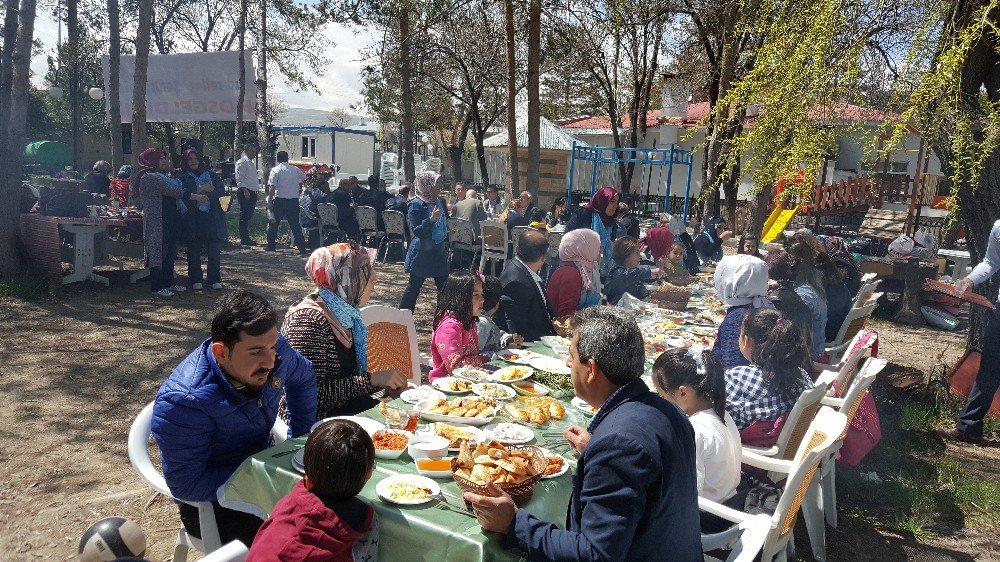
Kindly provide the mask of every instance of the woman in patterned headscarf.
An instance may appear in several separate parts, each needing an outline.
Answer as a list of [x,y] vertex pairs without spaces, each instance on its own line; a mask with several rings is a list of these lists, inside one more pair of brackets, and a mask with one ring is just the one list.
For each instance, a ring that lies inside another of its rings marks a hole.
[[443,181],[441,175],[430,171],[418,173],[414,183],[415,198],[407,204],[407,219],[412,235],[404,263],[404,269],[409,275],[409,280],[401,298],[400,309],[414,310],[423,283],[428,277],[433,278],[439,291],[450,274],[447,245],[448,229],[447,223],[448,215],[444,202],[439,196]]
[[620,200],[620,193],[612,187],[606,186],[595,192],[590,201],[575,211],[568,222],[566,228],[566,233],[582,228],[588,228],[598,233],[601,240],[601,255],[600,272],[603,279],[614,265],[611,257],[613,244],[618,236],[618,224],[614,219]]
[[313,252],[306,264],[306,272],[318,289],[293,305],[286,315],[281,331],[289,343],[312,363],[317,383],[318,417],[355,414],[374,406],[377,402],[372,396],[382,388],[397,389],[405,387],[407,376],[397,371],[369,372],[367,352],[368,331],[361,319],[359,308],[365,305],[373,291],[376,281],[373,265],[373,252],[352,241],[319,248]]

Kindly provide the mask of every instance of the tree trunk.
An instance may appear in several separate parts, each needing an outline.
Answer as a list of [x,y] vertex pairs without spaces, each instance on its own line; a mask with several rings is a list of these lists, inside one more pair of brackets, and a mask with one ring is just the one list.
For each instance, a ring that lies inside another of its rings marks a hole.
[[774,196],[774,185],[767,185],[762,188],[754,195],[754,199],[749,203],[751,206],[747,230],[745,234],[750,234],[758,236],[763,236],[763,227],[769,214],[771,202]]
[[401,83],[400,91],[401,105],[401,134],[400,155],[403,160],[404,177],[406,181],[412,182],[416,174],[413,156],[414,139],[412,82],[413,76],[411,55],[411,49],[410,8],[405,0],[400,6],[398,21],[400,40],[399,68]]
[[508,167],[507,200],[511,200],[513,193],[520,191],[518,154],[517,149],[516,113],[515,99],[517,93],[516,78],[516,49],[514,19],[514,0],[505,0],[504,5],[505,13],[506,53],[507,83],[507,106],[506,110],[508,137]]
[[20,269],[16,240],[19,225],[18,216],[19,209],[18,205],[19,187],[23,177],[23,167],[27,109],[30,92],[30,66],[36,8],[36,0],[23,0],[20,13],[11,67],[12,73],[10,100],[10,127],[7,142],[8,153],[5,165],[7,173],[0,177],[0,274],[16,274]]
[[69,78],[67,93],[70,105],[71,119],[71,146],[74,170],[81,169],[80,157],[81,139],[80,91],[81,87],[80,72],[80,33],[78,11],[78,0],[66,0],[66,21],[68,36],[66,47],[68,72]]
[[[14,46],[16,42],[18,29],[19,0],[6,0],[3,42],[3,47],[0,53],[0,131],[9,131],[10,113],[10,95],[13,76],[13,65]],[[6,161],[6,147],[7,135],[0,133],[0,161]]]
[[271,142],[270,129],[270,114],[267,97],[267,8],[268,4],[267,0],[258,0],[259,33],[257,49],[256,104],[256,113],[257,133],[262,169],[266,177],[275,164],[275,148]]
[[541,16],[541,0],[530,0],[528,18],[527,57],[527,95],[528,99],[527,116],[527,137],[528,142],[526,180],[528,190],[537,196],[539,188],[540,140],[540,64]]
[[111,143],[112,165],[116,169],[123,164],[122,128],[120,94],[120,62],[121,48],[119,0],[107,0],[107,5],[109,20],[109,75],[106,94],[108,98],[109,116],[109,126]]
[[246,24],[248,8],[248,0],[240,0],[239,29],[239,38],[238,42],[239,56],[238,85],[239,91],[236,110],[236,120],[234,128],[233,147],[233,158],[234,163],[243,143],[242,132],[242,126],[244,118],[244,113],[243,108],[246,92],[246,79],[245,64],[246,60],[245,49]]
[[147,148],[146,97],[146,92],[148,69],[148,59],[150,51],[150,38],[153,13],[153,0],[140,0],[138,14],[138,25],[136,39],[136,47],[132,109],[132,154],[134,162],[133,179],[138,171],[138,155]]

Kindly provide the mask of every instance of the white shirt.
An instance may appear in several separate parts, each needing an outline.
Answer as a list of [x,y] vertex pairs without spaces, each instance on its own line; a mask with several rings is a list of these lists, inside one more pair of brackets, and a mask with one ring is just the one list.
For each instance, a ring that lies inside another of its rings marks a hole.
[[254,191],[259,190],[259,181],[256,167],[251,159],[244,153],[241,158],[235,163],[235,177],[236,185],[241,188],[245,188]]
[[275,198],[285,198],[298,199],[299,195],[299,184],[307,178],[306,174],[296,167],[283,162],[275,166],[270,172],[268,182],[268,186],[275,186]]
[[990,279],[1000,266],[1000,219],[994,223],[989,235],[988,244],[983,261],[975,266],[968,276],[974,285],[978,285]]
[[725,412],[725,421],[719,418],[712,408],[693,413],[689,418],[695,433],[696,453],[697,487],[699,496],[721,503],[734,495],[741,478],[741,466],[742,458],[740,434],[730,415]]

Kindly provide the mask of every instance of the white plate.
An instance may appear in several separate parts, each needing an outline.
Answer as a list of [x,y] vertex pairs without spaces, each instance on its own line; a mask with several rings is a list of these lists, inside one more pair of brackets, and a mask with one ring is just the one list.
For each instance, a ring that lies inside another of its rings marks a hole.
[[513,350],[507,349],[499,351],[496,355],[506,362],[514,363],[527,364],[528,360],[537,354],[527,350]]
[[292,457],[291,462],[292,468],[301,473],[305,474],[304,459],[304,447],[295,453],[294,453]]
[[497,400],[510,400],[518,394],[511,388],[504,385],[492,383],[477,383],[472,385],[472,392],[477,395],[486,398]]
[[574,407],[588,415],[592,416],[592,415],[596,414],[597,410],[598,409],[594,408],[582,399],[578,397],[573,397],[571,403]]
[[551,348],[555,346],[561,346],[568,347],[572,341],[570,339],[559,336],[543,336],[539,339],[543,344]]
[[359,424],[369,435],[373,435],[375,432],[386,428],[386,426],[382,423],[372,419],[360,416],[336,416],[317,421],[311,428],[310,432],[314,431],[318,426],[327,421],[335,419],[343,419],[353,421]]
[[[510,366],[499,369],[491,374],[490,380],[493,382],[504,383],[509,383],[522,381],[531,377],[534,372],[532,368],[523,366]],[[514,373],[522,370],[522,375],[515,378],[503,379],[505,375]]]
[[553,357],[542,356],[540,355],[530,359],[528,364],[534,368],[543,371],[557,374],[566,375],[570,374],[571,370],[566,366],[565,361],[561,361]]
[[[549,388],[535,381],[529,382],[522,382],[510,384],[517,394],[528,396],[541,396],[548,395],[551,391]],[[532,385],[537,392],[528,392],[519,386],[523,384]]]
[[[469,433],[469,440],[480,442],[485,440],[482,429],[463,423],[447,423],[451,426]],[[435,424],[428,424],[428,429],[436,435],[438,435],[435,431]],[[458,451],[460,447],[450,447],[448,451]]]
[[519,424],[503,422],[486,426],[484,432],[487,438],[492,438],[502,443],[515,445],[530,442],[534,437],[534,432],[529,428]]
[[705,327],[699,327],[690,327],[687,331],[698,336],[713,337],[717,334],[718,331],[719,330]]
[[435,401],[432,400],[418,403],[417,407],[420,411],[420,416],[427,421],[440,422],[445,422],[451,424],[464,424],[476,426],[482,426],[493,422],[496,414],[496,408],[494,408],[494,415],[486,418],[476,418],[453,416],[432,413],[428,411]]
[[562,467],[560,471],[551,475],[542,475],[541,479],[552,479],[561,476],[569,471],[570,465],[568,459],[564,456],[544,448],[540,448],[544,457],[558,457],[562,459]]
[[454,377],[442,377],[431,382],[431,386],[437,390],[449,394],[467,394],[472,389],[466,390],[453,390],[448,388],[448,385],[453,381],[465,384],[469,382],[467,380]]
[[[384,500],[389,503],[401,505],[418,505],[429,502],[441,493],[439,485],[434,481],[427,477],[413,474],[398,474],[387,477],[376,485],[376,494]],[[408,500],[394,499],[390,496],[389,486],[396,483],[408,483],[429,490],[430,494],[426,498]]]
[[461,367],[453,370],[452,372],[455,377],[475,382],[480,382],[489,381],[490,373],[484,370],[468,366],[466,367]]
[[430,386],[426,385],[421,385],[421,386],[407,389],[401,393],[400,398],[404,401],[410,404],[415,404],[432,399],[446,399],[446,395]]

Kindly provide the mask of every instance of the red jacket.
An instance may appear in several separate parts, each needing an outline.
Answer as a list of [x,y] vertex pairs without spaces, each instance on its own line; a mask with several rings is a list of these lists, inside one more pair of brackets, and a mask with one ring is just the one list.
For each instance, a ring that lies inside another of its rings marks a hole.
[[336,561],[353,562],[352,545],[371,528],[374,510],[369,506],[361,529],[354,529],[316,496],[305,489],[304,483],[300,481],[293,488],[290,493],[277,503],[269,518],[257,533],[247,558],[248,562]]
[[575,314],[579,305],[583,284],[579,269],[573,263],[563,263],[551,275],[546,291],[547,296],[558,318]]

